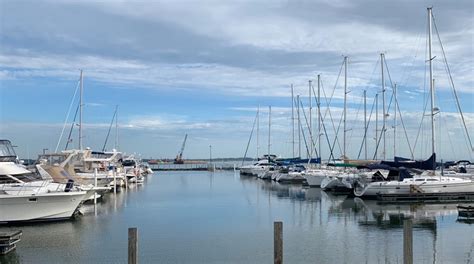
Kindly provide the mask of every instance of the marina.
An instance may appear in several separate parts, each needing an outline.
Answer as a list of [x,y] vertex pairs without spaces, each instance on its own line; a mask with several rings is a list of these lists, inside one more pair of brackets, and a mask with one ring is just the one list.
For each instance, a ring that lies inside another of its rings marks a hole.
[[[197,7],[172,2],[130,3],[45,3],[43,8],[27,0],[28,4],[1,3],[9,11],[0,14],[5,24],[5,55],[0,58],[0,263],[250,263],[372,263],[474,263],[474,146],[471,137],[474,121],[472,74],[466,74],[473,54],[461,25],[472,22],[472,3],[421,7],[419,3],[404,3],[392,8],[391,20],[373,11],[390,7],[388,1],[375,4],[283,3],[251,5],[245,2],[214,4]],[[51,13],[33,24],[30,14]],[[31,44],[33,39],[39,44],[27,49],[18,44]],[[59,44],[48,53],[51,43]]]
[[316,261],[320,263],[354,263],[401,262],[403,247],[403,219],[409,217],[413,219],[413,263],[431,263],[435,261],[446,263],[470,263],[474,246],[474,225],[458,222],[456,204],[426,204],[378,205],[377,202],[331,195],[317,188],[307,188],[300,185],[281,184],[247,177],[240,177],[238,173],[226,171],[211,172],[180,172],[170,171],[157,173],[146,178],[145,184],[107,195],[102,203],[82,205],[83,215],[74,220],[55,223],[30,224],[0,228],[0,233],[21,229],[23,233],[22,240],[15,251],[0,257],[1,262],[8,258],[15,263],[52,263],[63,262],[67,252],[67,262],[78,263],[126,263],[128,227],[138,227],[138,258],[141,263],[160,261],[172,263],[267,263],[273,260],[273,221],[283,221],[283,254],[285,263],[296,263]]

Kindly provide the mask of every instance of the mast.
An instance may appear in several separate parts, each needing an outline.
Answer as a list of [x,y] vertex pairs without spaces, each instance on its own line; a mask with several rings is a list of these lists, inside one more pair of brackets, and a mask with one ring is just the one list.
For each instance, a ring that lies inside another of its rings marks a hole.
[[298,127],[298,153],[300,159],[301,157],[301,132],[300,109],[299,103],[300,101],[299,95],[297,95],[297,109]]
[[321,156],[322,158],[321,149],[321,120],[320,103],[320,76],[318,73],[318,95],[317,93],[318,98],[317,102],[318,112],[318,143],[319,153],[318,151],[320,158],[320,166],[321,164]]
[[271,106],[269,106],[269,123],[268,140],[268,157],[270,160],[270,155],[271,139]]
[[376,106],[375,107],[376,111],[375,118],[375,146],[376,144],[375,153],[375,160],[379,159],[378,158],[377,156],[378,148],[378,93],[376,93],[375,96],[375,102]]
[[394,140],[393,150],[394,158],[396,155],[396,135],[397,117],[397,108],[398,104],[397,99],[397,85],[395,82],[394,87],[394,99],[395,103],[394,114]]
[[385,96],[385,88],[384,69],[384,53],[382,53],[380,54],[381,58],[381,65],[382,85],[382,106],[383,122],[382,131],[381,131],[383,139],[383,150],[382,157],[384,161],[386,158],[386,132],[385,134],[386,128],[386,115]]
[[292,110],[292,119],[291,117],[292,123],[292,149],[293,159],[295,156],[295,131],[294,114],[294,95],[293,84],[291,84],[291,92]]
[[346,107],[347,101],[347,56],[345,56],[344,59],[344,69],[345,73],[344,80],[344,101],[343,120],[343,158],[346,159],[346,111],[347,105]]
[[118,152],[118,141],[119,137],[118,130],[118,105],[116,105],[116,109],[115,124],[116,133],[115,134],[115,142],[114,147]]
[[428,41],[429,47],[429,58],[430,84],[431,106],[431,131],[432,137],[431,141],[432,149],[432,154],[436,153],[435,152],[435,137],[434,110],[434,103],[435,99],[434,92],[433,80],[433,76],[432,59],[433,61],[432,52],[432,7],[428,7],[427,9],[428,13],[428,25],[429,37]]
[[83,138],[82,134],[83,108],[83,72],[81,68],[80,73],[80,96],[79,109],[80,107],[79,116],[79,149],[81,150],[83,149],[82,136]]
[[257,125],[257,161],[259,158],[259,147],[260,149],[259,140],[259,107],[258,105],[257,111],[257,115],[256,119]]
[[367,119],[366,102],[366,90],[363,91],[364,103],[364,134],[364,138],[365,156],[365,160],[367,160]]
[[[310,142],[313,142],[312,129],[312,101],[311,103],[312,94],[311,89],[312,91],[312,80],[310,80],[308,81],[309,85],[309,130]],[[309,155],[309,151],[307,154]],[[308,156],[308,158],[312,158],[310,157]],[[311,152],[312,154],[312,151]]]

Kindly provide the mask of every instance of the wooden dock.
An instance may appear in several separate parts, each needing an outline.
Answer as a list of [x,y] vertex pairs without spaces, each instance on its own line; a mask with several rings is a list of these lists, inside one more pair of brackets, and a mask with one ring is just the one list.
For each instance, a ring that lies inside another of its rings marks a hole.
[[16,244],[21,241],[22,231],[15,231],[11,232],[5,233],[0,233],[0,255],[5,255],[12,251],[16,248]]
[[455,203],[470,202],[474,202],[474,193],[424,193],[412,192],[414,193],[404,195],[396,194],[379,194],[376,199],[381,203],[411,203],[415,202],[420,203]]

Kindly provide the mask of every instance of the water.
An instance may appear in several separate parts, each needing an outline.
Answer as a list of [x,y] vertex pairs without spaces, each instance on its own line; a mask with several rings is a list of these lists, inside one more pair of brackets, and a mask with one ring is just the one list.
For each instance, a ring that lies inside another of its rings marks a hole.
[[15,252],[0,258],[0,263],[127,263],[127,227],[138,227],[139,237],[139,262],[147,263],[273,263],[273,221],[283,220],[284,263],[403,263],[402,217],[408,215],[414,216],[414,263],[474,263],[474,225],[458,222],[455,205],[379,206],[374,202],[329,195],[316,188],[304,188],[298,185],[282,185],[251,178],[243,178],[232,172],[160,172],[149,177],[144,185],[120,193],[107,195],[106,200],[95,207],[91,205],[84,206],[85,215],[73,221],[6,227],[0,227],[0,231],[19,229],[23,230],[23,238]]

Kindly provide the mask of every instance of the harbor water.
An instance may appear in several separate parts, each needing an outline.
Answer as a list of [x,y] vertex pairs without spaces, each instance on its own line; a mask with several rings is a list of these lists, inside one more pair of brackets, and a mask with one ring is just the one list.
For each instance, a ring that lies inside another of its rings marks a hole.
[[474,263],[474,225],[457,220],[456,204],[414,205],[380,205],[375,202],[328,194],[318,188],[309,188],[298,185],[284,185],[248,177],[242,177],[232,171],[217,172],[197,171],[190,172],[178,171],[161,171],[147,177],[145,184],[131,187],[116,194],[110,193],[98,205],[89,204],[82,206],[83,215],[71,221],[39,223],[11,226],[0,226],[0,232],[21,229],[24,235],[16,250],[7,256],[0,256],[0,263],[127,263],[127,228],[138,227],[139,263],[273,263],[273,221],[283,221],[283,257],[285,263],[403,263],[403,219],[410,216],[413,220],[413,241],[414,263]]

